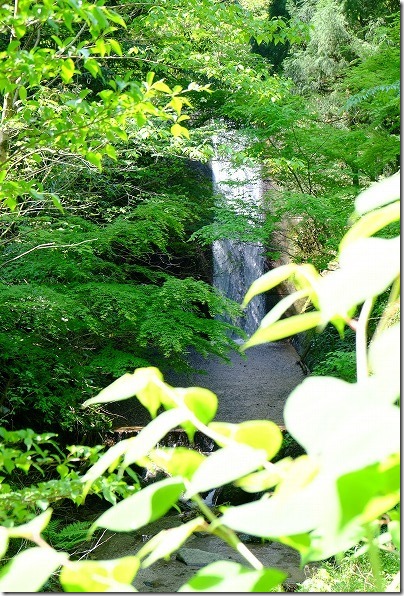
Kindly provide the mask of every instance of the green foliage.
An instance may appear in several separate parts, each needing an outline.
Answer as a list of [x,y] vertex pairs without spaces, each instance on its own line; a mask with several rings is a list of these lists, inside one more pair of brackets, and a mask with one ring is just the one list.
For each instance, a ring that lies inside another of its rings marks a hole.
[[[107,414],[89,416],[79,410],[79,393],[90,395],[115,378],[134,368],[148,365],[152,359],[163,369],[185,367],[185,353],[191,346],[205,355],[212,353],[222,356],[234,345],[223,332],[228,327],[214,318],[217,314],[239,314],[239,308],[217,294],[206,282],[208,275],[198,246],[186,242],[188,236],[206,216],[207,207],[199,202],[196,189],[206,191],[209,206],[208,186],[199,174],[179,163],[171,173],[166,163],[160,166],[161,181],[148,175],[148,192],[134,197],[131,204],[122,203],[122,195],[138,181],[138,169],[121,182],[114,170],[109,179],[105,171],[102,178],[112,185],[105,198],[86,198],[86,209],[80,216],[73,204],[61,215],[43,212],[33,215],[3,215],[8,226],[1,257],[2,297],[4,307],[0,315],[0,336],[3,389],[3,420],[8,421],[11,416],[21,424],[43,421],[54,430],[79,428],[83,433],[99,430],[109,424]],[[170,185],[170,194],[161,190],[160,183]],[[145,158],[143,170],[148,171],[151,166]]]
[[[360,549],[354,549],[354,551],[345,555],[342,559],[335,562],[328,561],[324,562],[320,568],[313,571],[313,575],[308,579],[303,582],[297,591],[300,592],[330,592],[343,593],[366,592],[374,592],[376,588],[369,559],[366,555],[360,555]],[[381,551],[380,555],[382,564],[383,574],[386,586],[391,586],[391,591],[396,591],[398,587],[399,573],[399,560],[398,553],[394,552]]]
[[71,552],[79,546],[88,540],[89,531],[91,526],[91,522],[79,521],[73,522],[63,526],[61,520],[52,519],[44,531],[44,537],[51,546],[55,549]]
[[[0,464],[1,480],[0,491],[1,513],[0,520],[3,525],[10,526],[27,521],[34,517],[38,512],[46,510],[51,505],[67,499],[77,504],[83,503],[83,486],[82,479],[83,473],[101,457],[104,449],[102,446],[90,447],[78,445],[72,445],[63,452],[56,441],[57,434],[51,433],[38,434],[31,430],[9,431],[1,427],[1,454]],[[116,503],[117,499],[128,496],[141,487],[136,479],[130,483],[113,473],[101,475],[91,489],[92,493],[111,503]],[[67,541],[74,542],[74,534],[78,527],[71,528],[72,533],[69,539],[69,531],[56,532],[54,524],[53,536],[66,537],[63,547],[60,542],[54,547],[68,550]],[[51,526],[48,539],[53,542]],[[83,540],[83,527],[80,539]]]

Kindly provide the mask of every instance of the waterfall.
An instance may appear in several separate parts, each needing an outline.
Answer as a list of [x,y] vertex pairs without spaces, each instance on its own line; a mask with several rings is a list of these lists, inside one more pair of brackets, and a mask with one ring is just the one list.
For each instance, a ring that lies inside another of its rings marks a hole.
[[[213,242],[213,285],[227,297],[237,302],[241,303],[250,285],[265,272],[264,246],[258,242],[248,242],[230,239],[220,239]],[[233,165],[230,158],[219,157],[216,148],[216,154],[211,163],[215,191],[222,196],[225,204],[237,214],[252,221],[249,217],[254,208],[261,205],[262,197],[262,182],[260,170],[257,165]],[[266,312],[265,296],[262,294],[254,298],[247,307],[244,317],[236,322],[249,336],[255,332]],[[240,138],[234,139],[232,133],[222,140],[230,142],[235,151],[242,149]],[[217,138],[213,144],[217,147]]]

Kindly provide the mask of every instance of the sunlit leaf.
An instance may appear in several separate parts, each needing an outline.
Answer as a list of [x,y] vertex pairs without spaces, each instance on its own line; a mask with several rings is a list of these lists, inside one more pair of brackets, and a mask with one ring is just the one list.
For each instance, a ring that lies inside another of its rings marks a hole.
[[187,491],[186,498],[189,498],[197,493],[206,491],[231,482],[242,476],[255,470],[267,461],[267,455],[265,451],[254,449],[246,445],[239,444],[226,447],[212,453],[198,468],[192,478]]
[[265,316],[261,321],[259,328],[265,328],[271,325],[280,319],[281,316],[298,300],[303,298],[308,295],[307,291],[300,290],[285,297],[278,302]]
[[[286,495],[273,496],[235,507],[229,507],[219,519],[220,523],[231,528],[236,531],[245,533],[260,537],[273,538],[279,536],[295,535],[309,532],[321,525],[325,517],[335,516],[339,510],[334,505],[336,501],[336,492],[331,483],[323,477],[319,476],[301,489]],[[320,502],[323,507],[318,507]]]
[[399,550],[400,550],[401,538],[401,526],[399,521],[395,520],[391,521],[390,521],[388,525],[388,529],[390,533],[392,541],[395,547]]
[[400,202],[397,201],[375,211],[373,211],[362,216],[350,229],[343,238],[340,244],[339,250],[342,251],[351,243],[359,239],[371,236],[389,224],[400,219]]
[[271,289],[288,278],[289,276],[293,274],[297,267],[297,265],[291,263],[291,264],[281,266],[268,272],[252,283],[244,299],[242,305],[244,307],[249,303],[252,298],[258,294],[262,293]]
[[344,317],[351,308],[362,303],[367,299],[383,293],[393,282],[400,272],[400,238],[389,239],[375,238],[361,238],[344,249],[340,256],[340,262],[341,268],[328,274],[319,281],[317,288],[320,308],[325,320],[329,320],[336,316]]
[[278,321],[267,327],[258,329],[246,343],[240,349],[245,350],[250,347],[264,343],[276,341],[316,327],[322,323],[323,319],[322,315],[318,310],[289,317]]
[[70,561],[69,564],[63,567],[60,574],[60,581],[65,592],[106,592],[137,591],[129,585],[133,580],[139,568],[139,559],[134,556],[126,556],[118,559],[110,560],[88,561]]
[[318,460],[307,455],[302,455],[295,459],[294,459],[283,475],[282,482],[278,483],[274,494],[278,497],[285,498],[310,484],[320,471]]
[[71,80],[75,72],[75,65],[72,59],[68,58],[62,63],[60,72],[61,76],[62,79],[64,83],[69,83]]
[[166,558],[173,552],[182,546],[189,536],[195,531],[202,531],[207,529],[207,525],[203,517],[198,517],[190,521],[175,528],[171,528],[160,532],[150,540],[138,551],[137,556],[141,559],[147,557],[142,563],[142,567],[148,567],[156,561],[162,558]]
[[[177,113],[178,115],[180,114],[182,109],[183,103],[182,99],[176,96],[174,96],[169,103],[168,106],[172,107]],[[182,120],[179,119],[177,119],[177,123],[181,121],[185,118],[182,118]]]
[[147,387],[149,383],[155,380],[162,381],[163,377],[162,373],[155,367],[144,368],[136,369],[134,374],[125,374],[105,388],[96,396],[87,400],[83,404],[83,408],[93,404],[104,403],[126,399],[132,397]]
[[[267,453],[267,458],[272,459],[280,449],[283,439],[282,432],[274,422],[266,420],[253,420],[235,424],[217,422],[213,422],[208,426],[218,433],[230,438],[236,442],[248,445],[257,449],[264,449]],[[224,443],[219,443],[219,445],[224,446]]]
[[162,81],[156,81],[152,86],[153,89],[166,93],[171,94],[171,90],[167,84]]
[[16,555],[8,564],[3,567],[0,573],[0,592],[39,592],[48,579],[56,570],[60,566],[66,562],[68,555],[62,552],[58,552],[51,548],[32,547],[25,550]]
[[126,498],[103,513],[95,522],[93,527],[101,527],[116,531],[121,531],[125,532],[135,530],[159,518],[167,512],[176,502],[184,490],[184,485],[180,477],[173,477],[150,485],[140,491],[132,496]]
[[284,417],[287,430],[304,448],[310,456],[320,456],[323,463],[327,462],[328,472],[336,477],[345,473],[359,469],[385,458],[399,450],[399,411],[397,407],[367,394],[372,384],[349,383],[333,377],[311,377],[304,380],[288,397],[284,411]]
[[355,209],[358,214],[363,214],[377,208],[395,201],[400,198],[400,172],[398,172],[393,175],[379,182],[374,183],[367,189],[358,195],[355,201]]
[[31,539],[40,535],[47,526],[49,522],[52,515],[52,510],[53,509],[49,508],[41,514],[35,517],[30,521],[24,524],[7,529],[10,537],[19,537],[27,539]]
[[306,533],[287,536],[277,536],[277,541],[288,546],[289,546],[299,552],[303,559],[309,552],[310,547],[311,543],[311,539],[310,534]]
[[130,439],[127,445],[124,460],[124,467],[136,462],[149,453],[164,436],[171,430],[181,424],[186,420],[188,415],[185,409],[176,408],[162,413],[155,419],[150,422],[137,436]]
[[122,56],[122,51],[121,47],[119,43],[116,39],[108,39],[108,43],[110,44],[111,48],[114,52],[120,56]]
[[172,125],[170,130],[172,135],[175,137],[179,137],[183,136],[187,138],[188,139],[190,138],[189,131],[184,127],[177,123],[176,123]]
[[341,507],[341,526],[358,517],[361,523],[368,523],[377,519],[384,513],[397,504],[400,499],[400,465],[399,456],[397,455],[383,462],[374,464],[357,471],[345,475],[337,479],[337,486]]
[[156,449],[150,452],[149,455],[150,460],[156,464],[160,468],[164,470],[169,474],[173,476],[178,475],[190,480],[196,470],[206,458],[204,455],[194,450],[183,447],[178,447],[174,448],[162,448]]
[[228,593],[251,592],[258,592],[265,593],[270,591],[286,579],[286,574],[278,570],[269,568],[258,571],[243,566],[238,563],[227,561],[220,561],[211,564],[198,571],[188,582],[179,588],[178,592],[224,592]]
[[292,464],[292,458],[286,458],[273,464],[270,470],[262,470],[242,477],[234,482],[235,485],[241,487],[244,491],[253,493],[264,491],[277,485],[281,481],[285,474]]
[[136,437],[128,439],[119,442],[114,445],[104,454],[101,457],[86,473],[82,478],[82,482],[87,484],[84,490],[85,495],[87,493],[92,483],[104,473],[107,469],[112,467],[117,464],[121,456],[125,453],[129,446],[131,441],[133,441]]
[[[186,406],[190,410],[191,410],[200,421],[205,424],[211,421],[214,417],[216,413],[218,405],[218,400],[216,395],[211,391],[207,389],[199,387],[191,387],[189,388],[175,388],[174,392]],[[190,441],[192,441],[196,430],[195,426],[190,423],[186,423],[182,425],[187,433]]]

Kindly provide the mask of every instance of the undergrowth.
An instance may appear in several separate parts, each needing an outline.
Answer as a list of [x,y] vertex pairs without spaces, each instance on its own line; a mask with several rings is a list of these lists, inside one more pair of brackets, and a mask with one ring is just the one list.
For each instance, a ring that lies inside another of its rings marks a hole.
[[[372,592],[376,591],[370,563],[367,555],[357,556],[357,551],[346,555],[337,563],[330,561],[325,562],[307,579],[298,587],[297,592],[338,592],[342,593],[363,592]],[[380,551],[382,574],[386,584],[388,586],[392,583],[399,572],[400,568],[400,563],[399,554],[397,552]]]

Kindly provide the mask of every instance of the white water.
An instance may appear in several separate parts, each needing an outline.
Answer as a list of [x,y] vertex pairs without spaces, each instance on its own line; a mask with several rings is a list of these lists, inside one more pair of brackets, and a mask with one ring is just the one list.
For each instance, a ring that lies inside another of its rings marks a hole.
[[[217,288],[226,296],[237,302],[241,303],[247,291],[252,283],[265,272],[264,246],[260,243],[225,239],[213,241],[213,285]],[[211,164],[215,190],[224,197],[226,205],[232,208],[240,216],[249,214],[254,206],[260,205],[262,200],[262,182],[259,166],[235,166],[231,164],[230,157],[225,159],[216,155]],[[264,295],[259,295],[252,300],[245,311],[245,316],[236,323],[249,335],[255,332],[266,313],[265,299]],[[233,144],[236,151],[240,150],[240,140]],[[229,141],[232,137],[226,137],[225,141]]]

